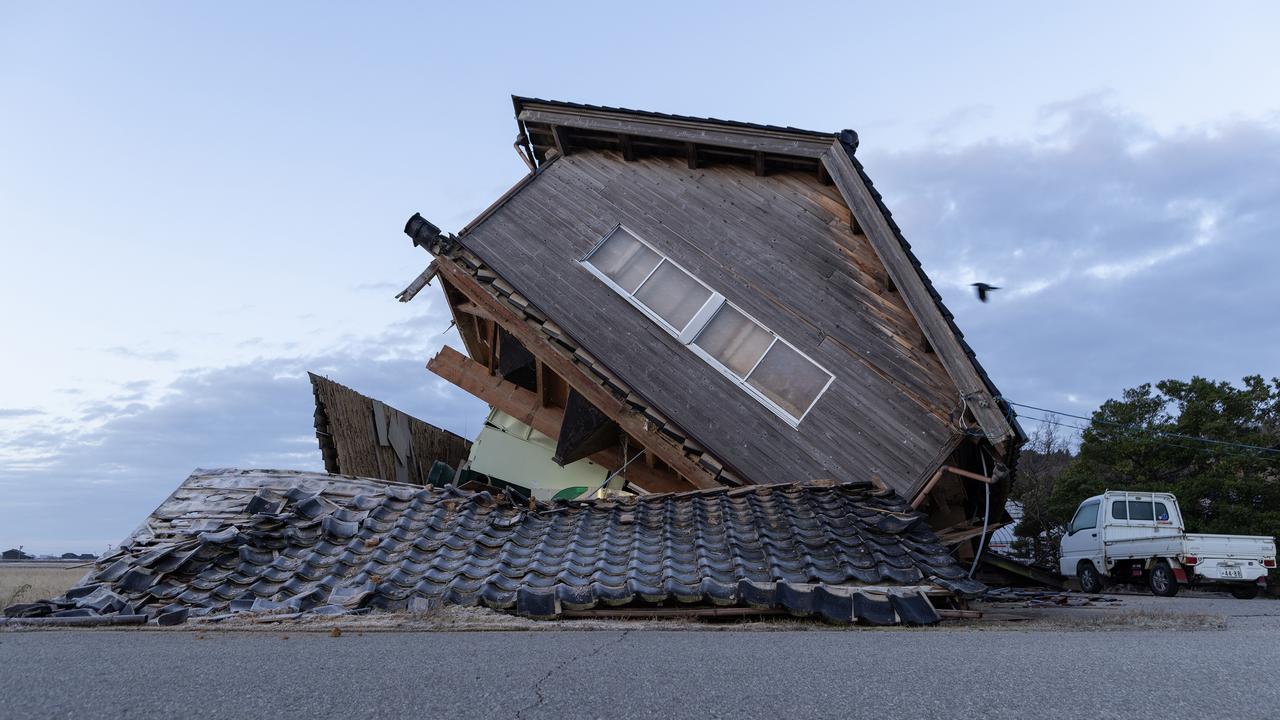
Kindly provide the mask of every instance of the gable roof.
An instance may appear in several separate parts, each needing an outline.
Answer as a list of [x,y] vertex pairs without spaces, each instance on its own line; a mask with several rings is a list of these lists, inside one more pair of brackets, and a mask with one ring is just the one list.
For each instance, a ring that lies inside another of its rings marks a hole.
[[819,174],[829,176],[845,199],[861,231],[868,236],[920,324],[925,335],[961,391],[963,404],[973,413],[990,442],[1011,458],[1026,437],[1011,406],[1004,400],[958,326],[857,157],[858,135],[850,129],[832,133],[778,126],[513,96],[516,118],[534,161],[542,164],[567,150],[565,143],[582,142],[589,147],[610,146],[609,134],[625,153],[629,136],[647,137],[666,144],[683,144],[693,166],[699,148],[716,148],[715,152],[736,153],[757,164],[757,174],[763,174],[771,157],[776,162],[787,156],[800,163],[816,163]]

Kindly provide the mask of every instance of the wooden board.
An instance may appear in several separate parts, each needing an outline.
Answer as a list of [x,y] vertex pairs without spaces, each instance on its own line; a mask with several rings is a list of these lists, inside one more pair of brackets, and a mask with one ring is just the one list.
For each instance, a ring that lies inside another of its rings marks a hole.
[[[316,405],[316,430],[327,472],[424,485],[434,461],[440,460],[456,467],[467,458],[471,443],[464,438],[396,410],[340,384],[310,373]],[[405,432],[397,434],[395,446],[388,432],[388,423],[394,423]]]

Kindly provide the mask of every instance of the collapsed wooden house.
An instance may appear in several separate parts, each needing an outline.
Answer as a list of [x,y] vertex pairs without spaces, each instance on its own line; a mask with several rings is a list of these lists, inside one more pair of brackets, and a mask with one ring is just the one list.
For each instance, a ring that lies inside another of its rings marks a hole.
[[[467,354],[445,347],[427,367],[492,406],[485,430],[473,444],[313,374],[317,433],[327,471],[368,477],[259,470],[197,471],[78,586],[58,598],[4,608],[11,623],[184,622],[189,616],[214,620],[242,612],[326,615],[478,604],[537,617],[672,604],[714,613],[727,606],[868,624],[933,624],[942,617],[933,603],[953,603],[984,590],[958,562],[998,522],[1024,434],[955,325],[856,158],[857,136],[517,98],[518,149],[530,173],[458,234],[447,234],[415,214],[405,230],[434,260],[399,297],[407,302],[438,278]],[[581,468],[551,497],[506,492],[555,466]],[[484,460],[486,441],[501,455],[515,441],[529,446],[516,463]],[[635,494],[601,498],[578,478],[600,475],[601,485]],[[484,489],[457,487],[468,466],[486,477]]]
[[852,130],[830,133],[515,97],[518,151],[530,172],[457,234],[445,233],[417,214],[408,221],[405,232],[434,259],[399,297],[407,302],[433,279],[439,280],[467,354],[444,348],[427,368],[503,413],[556,440],[554,461],[565,466],[586,457],[610,471],[609,479],[641,493],[804,481],[819,478],[874,482],[912,501],[946,541],[974,538],[993,526],[1002,508],[1024,433],[961,334],[856,157],[858,138]]

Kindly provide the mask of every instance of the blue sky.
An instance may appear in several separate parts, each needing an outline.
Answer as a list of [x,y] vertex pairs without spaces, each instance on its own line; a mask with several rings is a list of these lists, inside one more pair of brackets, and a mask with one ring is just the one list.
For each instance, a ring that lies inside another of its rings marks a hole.
[[[684,3],[646,3],[643,12],[593,4],[542,3],[526,8],[480,3],[360,8],[337,4],[7,4],[0,7],[0,338],[0,548],[23,544],[35,552],[96,551],[120,539],[195,466],[319,467],[305,370],[319,371],[431,421],[472,436],[482,420],[483,407],[427,374],[422,364],[450,336],[436,290],[404,306],[392,298],[428,261],[400,232],[413,211],[455,231],[524,173],[514,151],[511,93],[828,130],[858,129],[864,162],[987,368],[1009,398],[1083,414],[1128,386],[1165,377],[1280,375],[1276,274],[1280,256],[1280,87],[1272,77],[1280,62],[1280,7],[1272,3],[1071,3],[912,4],[908,10],[849,3]],[[966,285],[979,278],[1006,287],[989,305],[976,304]]]

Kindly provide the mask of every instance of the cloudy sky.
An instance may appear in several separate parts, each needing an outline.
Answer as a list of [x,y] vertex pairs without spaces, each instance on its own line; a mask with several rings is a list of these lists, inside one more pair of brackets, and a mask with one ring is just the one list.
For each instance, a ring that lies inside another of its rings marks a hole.
[[[0,549],[21,544],[33,552],[98,551],[123,537],[196,466],[320,468],[306,370],[315,370],[469,437],[479,430],[484,408],[423,370],[425,360],[453,336],[436,289],[403,306],[392,298],[429,261],[400,231],[413,211],[455,231],[524,173],[514,150],[511,93],[830,130],[858,129],[864,163],[998,386],[1013,400],[1082,414],[1134,384],[1170,377],[1280,375],[1280,110],[1278,4],[1232,3],[913,4],[911,11],[889,12],[872,5],[788,3],[783,13],[752,3],[647,3],[643,14],[600,5],[448,3],[450,10],[239,3],[205,5],[8,3],[0,10]],[[1004,287],[988,305],[978,305],[966,285],[979,279]]]

